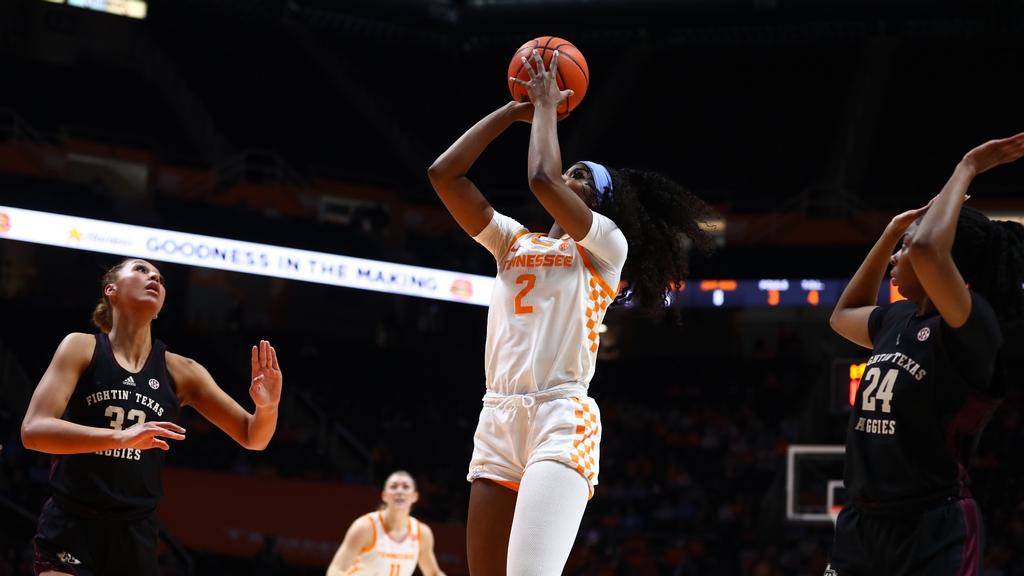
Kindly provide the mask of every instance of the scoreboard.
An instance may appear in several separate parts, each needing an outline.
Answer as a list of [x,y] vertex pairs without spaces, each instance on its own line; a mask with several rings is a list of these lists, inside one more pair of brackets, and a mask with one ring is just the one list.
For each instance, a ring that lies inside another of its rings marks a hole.
[[[707,279],[686,281],[669,294],[670,305],[687,308],[700,307],[833,307],[850,279],[827,279],[805,278],[789,279],[775,278],[771,279]],[[896,288],[886,281],[880,288],[878,303],[892,302],[903,299]]]

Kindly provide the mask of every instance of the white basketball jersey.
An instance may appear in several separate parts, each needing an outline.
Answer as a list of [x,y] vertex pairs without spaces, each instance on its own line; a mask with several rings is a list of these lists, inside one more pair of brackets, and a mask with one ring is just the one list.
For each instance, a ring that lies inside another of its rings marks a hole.
[[373,525],[373,542],[362,551],[356,562],[346,574],[350,576],[411,576],[416,568],[420,551],[420,523],[414,518],[410,517],[407,535],[400,541],[395,541],[388,534],[384,525],[382,513],[378,511],[362,516]]
[[575,384],[587,387],[594,373],[600,326],[608,307],[614,299],[627,253],[626,239],[613,221],[594,212],[592,226],[586,237],[577,243],[569,235],[557,239],[529,232],[517,221],[495,212],[491,222],[475,239],[497,258],[498,271],[488,315],[485,367],[487,390],[503,394],[522,394],[546,390],[564,384]]

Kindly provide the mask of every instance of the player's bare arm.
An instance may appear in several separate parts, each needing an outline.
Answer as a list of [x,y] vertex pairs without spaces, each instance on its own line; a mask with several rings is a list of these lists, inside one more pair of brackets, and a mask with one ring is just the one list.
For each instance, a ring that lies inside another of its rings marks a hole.
[[178,385],[181,404],[192,406],[206,418],[217,426],[243,447],[254,450],[262,450],[267,446],[275,431],[277,422],[277,409],[280,401],[283,378],[277,359],[276,350],[265,340],[252,348],[251,355],[252,378],[249,393],[255,404],[255,412],[249,413],[217,385],[210,373],[199,363],[191,359],[177,354],[167,353],[168,369]]
[[966,198],[967,190],[975,176],[999,165],[1015,161],[1024,155],[1024,132],[1009,138],[988,141],[967,153],[934,201],[931,209],[924,216],[908,245],[908,256],[917,276],[932,302],[949,326],[957,329],[966,322],[970,314],[971,300],[967,285],[953,261],[951,251],[955,238],[960,209]]
[[467,174],[486,147],[515,121],[528,121],[533,110],[533,104],[527,103],[509,102],[486,116],[468,130],[463,135],[435,160],[428,170],[429,179],[434,189],[448,210],[464,231],[471,236],[476,236],[485,228],[492,218],[493,208]]
[[555,220],[558,225],[577,241],[585,238],[591,227],[593,215],[591,208],[563,181],[561,158],[557,132],[557,112],[559,103],[571,94],[572,90],[559,90],[556,80],[559,53],[555,51],[549,67],[545,67],[543,60],[535,50],[531,61],[525,61],[531,79],[528,83],[518,79],[513,80],[525,86],[535,107],[528,156],[528,175],[530,188],[544,208]]
[[929,209],[930,204],[923,207],[901,213],[892,219],[883,232],[842,293],[830,318],[830,326],[839,334],[848,340],[866,348],[872,348],[872,342],[868,332],[868,320],[876,306],[879,288],[885,276],[886,269],[893,251],[910,225]]
[[327,576],[344,576],[358,557],[361,551],[372,545],[374,536],[372,523],[367,517],[361,517],[350,526],[329,567],[327,571]]
[[421,541],[420,556],[418,560],[418,567],[424,576],[446,576],[444,572],[440,569],[434,550],[435,539],[432,530],[425,524],[421,523]]

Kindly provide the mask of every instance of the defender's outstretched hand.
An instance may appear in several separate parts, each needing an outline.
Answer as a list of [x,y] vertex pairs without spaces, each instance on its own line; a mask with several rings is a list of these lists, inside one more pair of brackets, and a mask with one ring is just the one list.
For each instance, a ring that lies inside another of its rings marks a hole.
[[1008,138],[991,140],[971,150],[964,156],[962,163],[972,169],[975,174],[979,174],[999,165],[1012,162],[1024,156],[1024,132]]
[[888,225],[885,233],[891,238],[898,239],[902,236],[913,222],[928,211],[935,201],[934,197],[927,205],[900,213],[893,218]]
[[259,346],[253,346],[251,356],[252,379],[249,392],[257,408],[274,408],[280,403],[283,378],[277,359],[276,351],[267,340],[261,340]]

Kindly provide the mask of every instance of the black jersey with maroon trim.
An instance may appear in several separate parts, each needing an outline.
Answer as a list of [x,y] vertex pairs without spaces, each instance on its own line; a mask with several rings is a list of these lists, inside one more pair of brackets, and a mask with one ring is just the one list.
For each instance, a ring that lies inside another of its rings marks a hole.
[[[137,373],[129,372],[116,362],[107,333],[96,334],[96,345],[90,364],[78,381],[63,418],[71,422],[92,427],[122,429],[148,421],[175,421],[180,410],[174,384],[167,370],[164,344],[154,338],[151,353],[142,369]],[[114,449],[100,452],[55,456],[51,472],[51,482],[56,500],[63,508],[91,517],[126,518],[142,516],[154,511],[162,492],[160,475],[164,457],[164,450]]]
[[919,316],[913,302],[902,301],[875,309],[869,318],[869,331],[874,347],[857,392],[849,423],[846,445],[845,484],[854,502],[866,507],[878,507],[951,496],[968,496],[966,470],[977,438],[998,402],[991,383],[1002,335],[993,310],[983,296],[971,291],[971,313],[965,324],[956,330],[947,325],[937,312]]

